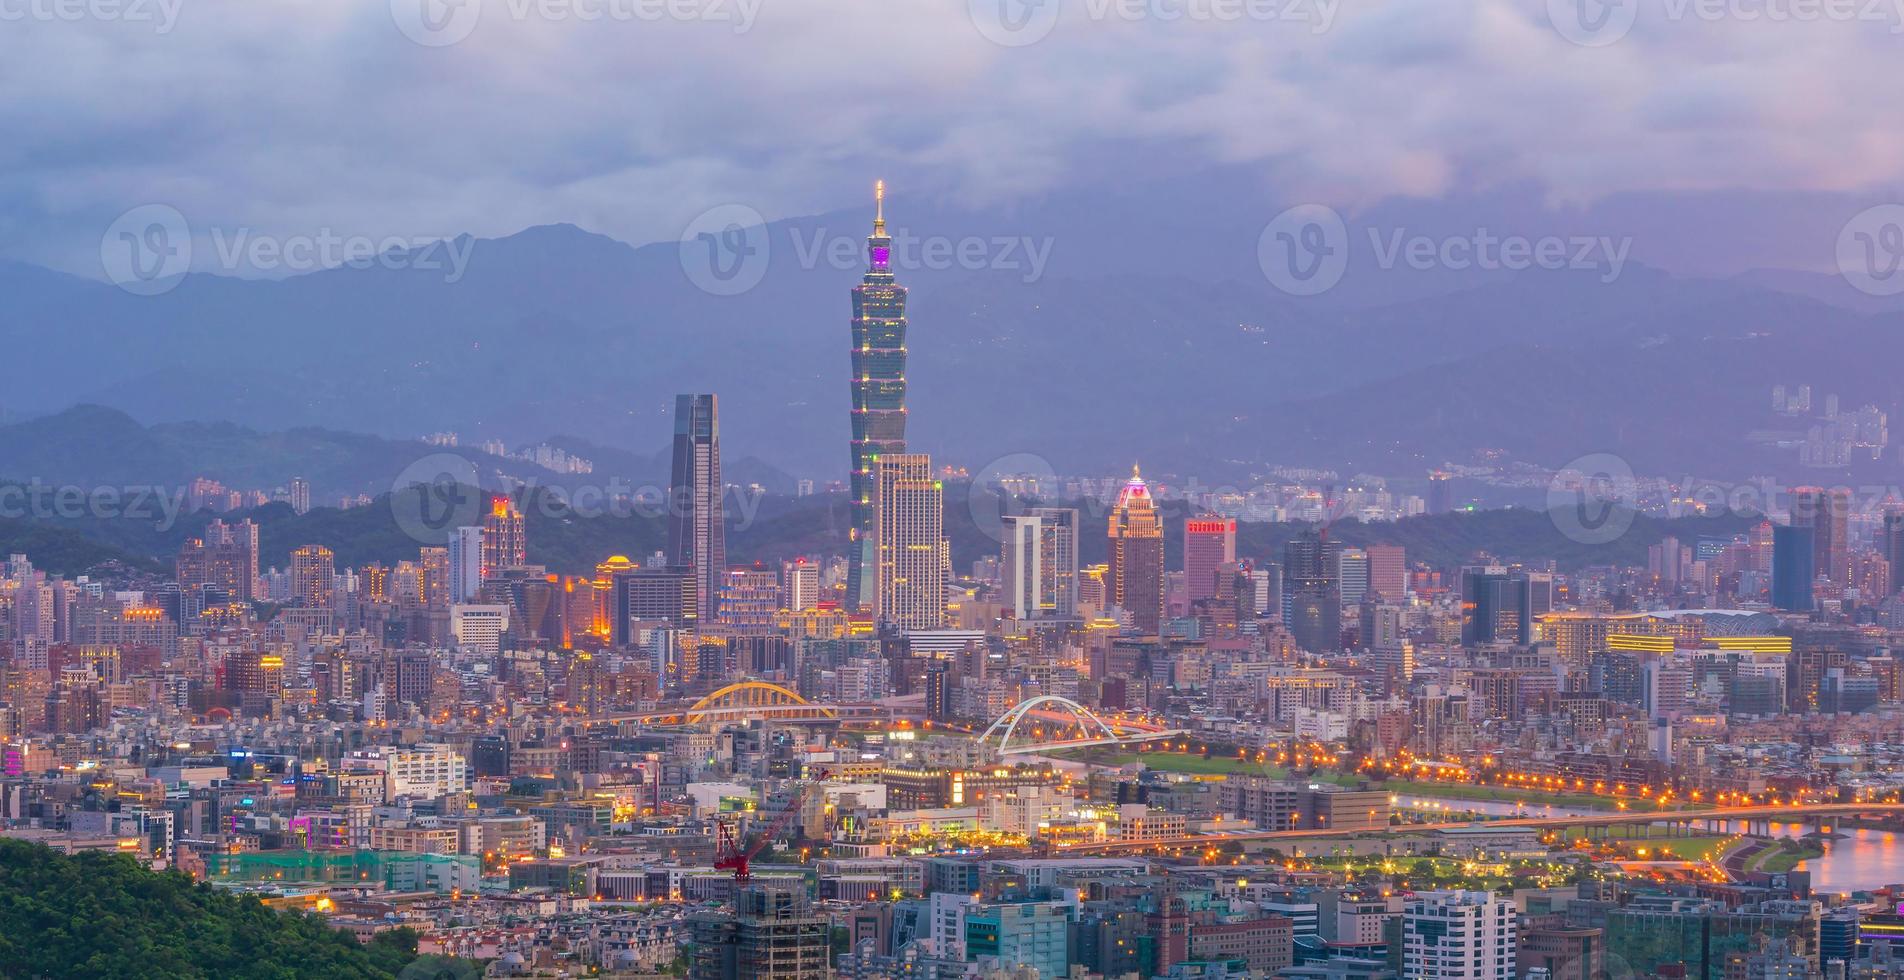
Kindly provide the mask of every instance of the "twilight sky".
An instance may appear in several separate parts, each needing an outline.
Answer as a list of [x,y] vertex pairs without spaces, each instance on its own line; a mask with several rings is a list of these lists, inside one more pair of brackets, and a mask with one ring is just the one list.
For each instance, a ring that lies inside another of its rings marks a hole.
[[1885,192],[1904,169],[1902,0],[1333,0],[909,0],[0,0],[0,255],[97,275],[100,234],[126,209],[157,202],[176,207],[197,226],[376,236],[500,235],[563,220],[631,242],[673,239],[697,213],[740,201],[773,219],[863,203],[870,175],[949,203],[1009,208],[1067,184],[1115,195],[1121,186],[1219,166],[1255,168],[1280,198],[1357,209],[1393,196],[1448,197],[1532,184],[1557,206],[1585,205],[1627,191]]

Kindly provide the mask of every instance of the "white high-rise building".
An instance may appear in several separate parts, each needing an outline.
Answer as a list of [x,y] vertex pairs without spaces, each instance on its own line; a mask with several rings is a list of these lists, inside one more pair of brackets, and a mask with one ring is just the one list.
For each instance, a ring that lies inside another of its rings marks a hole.
[[960,961],[964,960],[966,953],[964,930],[966,912],[977,905],[976,897],[971,895],[936,892],[930,896],[929,911],[929,931],[934,955],[939,958]]
[[463,603],[475,601],[480,594],[482,583],[483,529],[480,525],[454,528],[448,540],[449,562],[449,590],[451,603]]
[[448,745],[428,743],[409,748],[386,747],[352,753],[352,763],[384,773],[386,802],[402,797],[429,800],[453,793],[466,792],[471,786],[471,775],[466,758]]
[[1461,978],[1465,980],[1513,980],[1517,958],[1517,915],[1513,901],[1477,891],[1420,892],[1406,903],[1403,919],[1403,951],[1401,977],[1405,980],[1421,978]]
[[878,456],[874,466],[874,524],[876,565],[875,620],[909,630],[937,630],[944,625],[950,554],[943,533],[943,486],[932,474],[928,455],[903,453]]
[[1367,552],[1359,548],[1344,548],[1337,555],[1338,586],[1341,605],[1345,607],[1353,607],[1359,604],[1369,588],[1370,559]]
[[1018,619],[1076,616],[1078,603],[1078,511],[1064,508],[1034,508],[1026,514],[1003,517],[1004,537],[1001,560],[1001,577],[1007,602]]
[[509,627],[509,606],[499,604],[456,604],[451,606],[451,631],[457,645],[473,649],[482,654],[493,657],[501,652],[501,641]]
[[811,608],[819,602],[820,567],[802,557],[782,564],[782,607],[791,611],[799,611]]

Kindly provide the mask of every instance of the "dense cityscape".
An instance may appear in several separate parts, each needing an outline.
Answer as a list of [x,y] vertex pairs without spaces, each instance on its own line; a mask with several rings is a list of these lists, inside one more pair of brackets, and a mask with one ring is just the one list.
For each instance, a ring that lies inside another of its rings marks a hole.
[[[1422,473],[1421,494],[1286,469],[1242,490],[1167,491],[1138,465],[1111,479],[1002,471],[976,478],[907,440],[908,292],[891,263],[882,184],[851,305],[850,418],[840,429],[850,479],[797,493],[844,499],[845,549],[729,562],[730,501],[749,489],[723,479],[719,393],[676,397],[663,547],[648,555],[599,554],[593,573],[532,562],[544,525],[524,489],[461,480],[462,455],[407,469],[386,495],[333,498],[415,538],[413,558],[346,567],[326,540],[295,543],[284,567],[267,567],[256,513],[323,511],[305,478],[269,491],[195,480],[187,509],[204,523],[165,566],[51,574],[13,553],[0,580],[5,646],[0,833],[71,856],[102,852],[324,922],[363,941],[491,976],[684,976],[698,980],[966,978],[1785,978],[1904,977],[1904,674],[1891,650],[1904,623],[1904,502],[1858,498],[1851,488],[1794,487],[1723,530],[1646,542],[1645,564],[1562,563],[1481,548],[1439,565],[1398,544],[1410,522],[1473,520],[1478,471]],[[1576,469],[1552,472],[1546,523],[1580,543],[1676,499],[1703,514],[1686,487]],[[545,444],[516,455],[498,443],[481,451],[573,475],[594,464]],[[948,514],[975,523],[989,550],[955,568]],[[1293,528],[1279,548],[1248,554],[1241,533],[1265,518]],[[1809,386],[1773,392],[1777,412],[1811,412]],[[1884,418],[1865,413],[1847,432],[1882,450]]]
[[1904,103],[1897,98],[1902,0],[0,0],[0,980],[1904,980],[1904,446],[1888,429],[1904,402]]

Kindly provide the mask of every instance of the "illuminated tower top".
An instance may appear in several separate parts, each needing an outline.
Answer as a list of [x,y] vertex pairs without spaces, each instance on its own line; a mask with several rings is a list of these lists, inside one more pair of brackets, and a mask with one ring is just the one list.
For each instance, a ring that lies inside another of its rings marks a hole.
[[1147,485],[1143,480],[1138,466],[1134,464],[1131,478],[1121,490],[1116,501],[1110,527],[1111,536],[1129,536],[1162,537],[1162,525]]
[[876,213],[872,235],[868,239],[869,272],[890,274],[890,261],[891,239],[887,234],[883,212],[884,188],[883,179],[875,183],[875,195]]
[[890,263],[892,242],[883,216],[884,183],[875,182],[875,217],[867,245],[868,269],[852,293],[853,312],[850,361],[852,397],[850,463],[852,520],[846,604],[851,609],[870,609],[875,605],[877,580],[874,532],[874,470],[881,457],[906,453],[906,288],[898,284]]

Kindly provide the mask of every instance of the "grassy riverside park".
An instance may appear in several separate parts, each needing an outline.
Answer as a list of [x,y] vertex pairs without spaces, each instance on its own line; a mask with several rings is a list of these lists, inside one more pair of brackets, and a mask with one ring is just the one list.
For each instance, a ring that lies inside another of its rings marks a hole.
[[[1093,749],[1059,753],[1055,755],[1100,766],[1120,766],[1140,764],[1152,770],[1204,776],[1231,775],[1261,775],[1279,779],[1292,778],[1354,786],[1366,780],[1371,787],[1397,795],[1444,799],[1527,804],[1529,810],[1548,805],[1597,810],[1615,809],[1615,799],[1583,793],[1555,792],[1460,783],[1390,779],[1377,781],[1352,773],[1323,772],[1293,777],[1287,768],[1226,756],[1205,756],[1195,753],[1163,752],[1113,752]],[[1702,809],[1700,804],[1673,802],[1669,809]],[[1636,814],[1646,813],[1646,809],[1633,809]]]
[[1824,850],[1819,840],[1806,838],[1780,839],[1751,858],[1747,863],[1747,871],[1778,873],[1792,871],[1802,861],[1823,856]]

